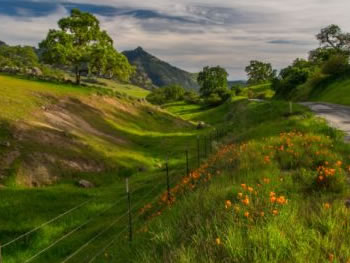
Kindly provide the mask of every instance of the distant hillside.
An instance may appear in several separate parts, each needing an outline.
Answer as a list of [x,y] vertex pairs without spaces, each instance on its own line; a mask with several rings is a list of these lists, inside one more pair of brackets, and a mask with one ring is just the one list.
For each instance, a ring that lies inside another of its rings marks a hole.
[[240,85],[244,86],[247,85],[247,82],[243,80],[237,80],[235,81],[228,81],[229,88],[230,87],[231,87],[235,85]]
[[[142,78],[134,80],[135,84],[137,84],[147,88],[148,87],[153,86],[148,82],[151,80],[152,84],[160,87],[171,84],[178,84],[182,85],[186,89],[197,89],[199,88],[194,76],[195,75],[175,67],[167,63],[148,53],[140,47],[136,49],[131,51],[126,51],[122,53],[128,58],[130,63],[137,66],[138,75],[142,74]],[[146,80],[146,85],[142,85],[142,83],[136,83],[138,82],[142,82],[142,80]]]
[[6,43],[0,40],[0,46],[6,45]]

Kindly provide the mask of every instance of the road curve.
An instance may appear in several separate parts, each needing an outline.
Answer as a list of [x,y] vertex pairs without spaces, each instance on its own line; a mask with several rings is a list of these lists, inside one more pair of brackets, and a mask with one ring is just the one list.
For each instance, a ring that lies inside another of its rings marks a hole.
[[341,105],[327,103],[311,102],[304,102],[299,104],[309,107],[316,115],[326,119],[330,126],[334,127],[345,132],[345,141],[350,142],[350,107]]

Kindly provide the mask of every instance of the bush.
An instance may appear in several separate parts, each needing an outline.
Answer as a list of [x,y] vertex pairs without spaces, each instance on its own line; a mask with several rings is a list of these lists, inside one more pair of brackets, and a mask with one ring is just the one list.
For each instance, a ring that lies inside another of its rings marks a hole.
[[344,55],[339,54],[333,56],[327,61],[325,63],[322,67],[322,73],[333,76],[337,76],[341,75],[347,71],[348,69],[349,71],[349,57]]
[[177,85],[169,85],[171,86],[167,86],[155,90],[146,97],[147,101],[148,101],[153,104],[157,105],[161,105],[170,102],[183,100],[184,98],[185,91],[181,86]]
[[200,99],[199,95],[195,92],[191,91],[186,91],[188,92],[185,92],[184,96],[184,100],[188,103],[194,104],[198,104],[200,103]]
[[216,93],[213,93],[205,99],[205,104],[207,104],[209,106],[217,106],[221,104],[223,103],[221,102],[223,102],[221,97]]

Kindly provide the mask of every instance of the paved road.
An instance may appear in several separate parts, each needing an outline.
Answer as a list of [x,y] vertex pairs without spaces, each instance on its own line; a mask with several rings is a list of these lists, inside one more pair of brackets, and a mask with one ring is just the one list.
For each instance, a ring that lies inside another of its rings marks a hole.
[[299,103],[310,108],[317,115],[321,117],[326,119],[330,125],[341,130],[345,132],[346,134],[345,140],[350,143],[350,108],[349,106],[345,106],[333,104],[326,103],[310,102],[306,102],[302,103]]

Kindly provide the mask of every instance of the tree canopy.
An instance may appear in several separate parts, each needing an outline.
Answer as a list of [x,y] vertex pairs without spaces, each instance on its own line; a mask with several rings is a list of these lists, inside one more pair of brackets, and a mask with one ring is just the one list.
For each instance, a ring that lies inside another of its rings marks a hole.
[[248,82],[250,85],[254,85],[264,83],[272,80],[276,75],[276,70],[272,70],[272,66],[270,63],[266,63],[259,61],[255,60],[251,60],[249,66],[247,66],[245,70],[248,76]]
[[228,74],[225,69],[219,66],[213,67],[208,67],[208,66],[203,68],[203,69],[199,74],[197,80],[200,86],[200,92],[203,97],[207,97],[216,92],[216,90],[220,89],[221,88],[227,89],[228,85],[227,79],[228,75]]
[[100,24],[97,18],[91,14],[77,9],[73,9],[70,16],[62,19],[58,21],[59,30],[50,29],[46,38],[39,44],[42,54],[41,53],[42,60],[46,63],[61,66],[69,66],[74,70],[76,77],[76,83],[80,84],[81,73],[83,69],[87,69],[90,73],[98,75],[107,75],[110,77],[116,77],[123,80],[127,80],[133,71],[133,67],[129,63],[125,56],[119,53],[114,49],[112,38],[104,31],[100,29]]

